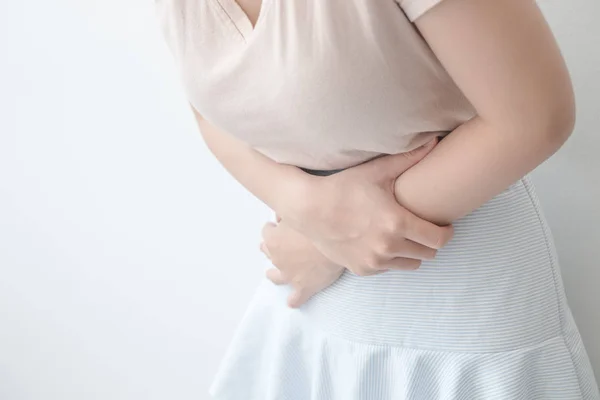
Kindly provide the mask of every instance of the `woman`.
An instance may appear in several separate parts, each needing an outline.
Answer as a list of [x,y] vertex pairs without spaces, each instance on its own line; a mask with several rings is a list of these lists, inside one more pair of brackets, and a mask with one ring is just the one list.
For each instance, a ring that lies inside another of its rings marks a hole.
[[252,301],[210,390],[217,400],[538,399],[600,399],[592,368],[566,300],[553,242],[528,174],[561,147],[573,130],[575,110],[571,82],[562,57],[548,25],[533,0],[437,0],[155,0],[168,44],[180,68],[185,90],[208,148],[237,180],[277,213],[277,223],[264,226],[262,249],[271,259],[266,278]]

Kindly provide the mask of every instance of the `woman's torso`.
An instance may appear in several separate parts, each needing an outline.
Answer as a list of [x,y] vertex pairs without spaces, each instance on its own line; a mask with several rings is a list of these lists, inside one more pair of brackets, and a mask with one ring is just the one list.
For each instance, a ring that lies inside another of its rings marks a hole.
[[155,0],[167,42],[179,67],[188,99],[204,118],[250,144],[259,151],[279,162],[315,169],[332,169],[349,167],[381,154],[408,151],[423,144],[435,135],[443,135],[475,115],[475,111],[453,82],[418,32],[395,0],[372,1],[368,0],[294,1],[264,0],[255,28],[235,0]]

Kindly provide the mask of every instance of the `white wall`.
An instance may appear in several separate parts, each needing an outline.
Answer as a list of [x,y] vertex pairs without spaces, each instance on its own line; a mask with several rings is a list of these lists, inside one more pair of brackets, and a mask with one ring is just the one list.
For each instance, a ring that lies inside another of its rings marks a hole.
[[[101,400],[207,399],[206,389],[267,262],[258,250],[261,225],[272,216],[269,210],[247,193],[220,167],[205,147],[186,104],[173,63],[155,23],[151,0],[56,0],[0,3],[0,400]],[[558,246],[569,300],[600,378],[600,211],[600,112],[596,95],[600,94],[600,4],[597,0],[547,1],[542,5],[558,36],[574,78],[579,109],[577,131],[562,150],[533,174]]]

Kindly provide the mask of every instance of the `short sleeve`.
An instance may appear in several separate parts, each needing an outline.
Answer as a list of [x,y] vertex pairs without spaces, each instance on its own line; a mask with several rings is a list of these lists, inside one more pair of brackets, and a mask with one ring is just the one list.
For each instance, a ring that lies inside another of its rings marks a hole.
[[396,0],[399,5],[407,16],[410,21],[413,22],[427,11],[443,0]]

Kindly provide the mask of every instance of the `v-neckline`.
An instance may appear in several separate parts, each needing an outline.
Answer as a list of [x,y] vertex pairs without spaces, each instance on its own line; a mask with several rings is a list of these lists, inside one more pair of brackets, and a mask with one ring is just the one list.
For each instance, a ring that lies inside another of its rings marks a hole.
[[246,42],[249,40],[258,27],[267,8],[271,0],[262,0],[260,9],[255,24],[253,25],[249,17],[236,0],[216,0],[228,16]]

